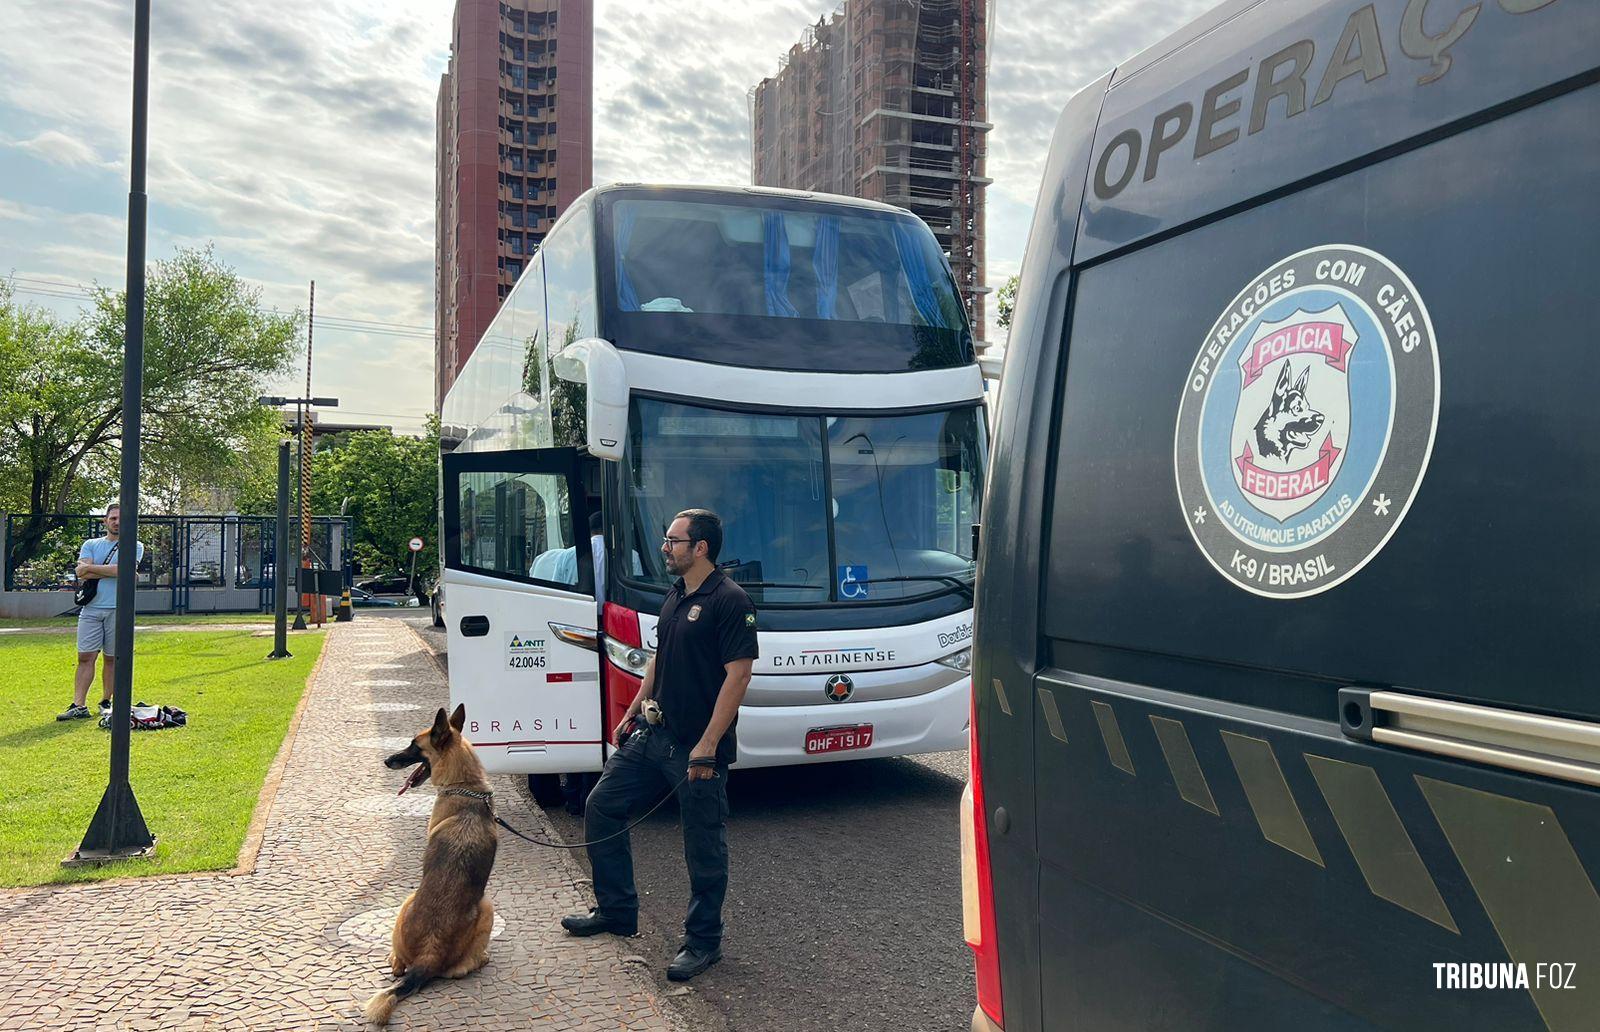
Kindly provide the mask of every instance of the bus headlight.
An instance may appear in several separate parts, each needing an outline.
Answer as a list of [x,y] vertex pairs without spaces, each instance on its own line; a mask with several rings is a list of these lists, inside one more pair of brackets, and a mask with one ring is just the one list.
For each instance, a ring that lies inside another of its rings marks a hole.
[[652,655],[650,651],[640,647],[630,645],[607,636],[605,643],[608,656],[616,666],[636,676],[642,676]]
[[938,664],[966,673],[971,671],[971,648],[969,647],[936,660]]

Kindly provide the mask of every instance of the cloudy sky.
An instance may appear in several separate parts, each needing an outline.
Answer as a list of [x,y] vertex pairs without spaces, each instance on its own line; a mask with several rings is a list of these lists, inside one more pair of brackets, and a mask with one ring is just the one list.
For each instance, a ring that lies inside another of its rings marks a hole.
[[[448,57],[452,0],[280,0],[272,5],[234,0],[155,0],[149,178],[151,259],[208,241],[279,309],[304,308],[308,280],[318,281],[314,392],[341,398],[340,418],[414,429],[432,405],[434,115],[437,84]],[[11,277],[21,300],[73,312],[87,283],[120,286],[124,278],[132,20],[132,0],[6,0],[6,32],[0,35],[0,276]],[[685,0],[596,0],[595,180],[750,182],[746,91],[777,68],[780,56],[835,0],[729,0],[713,5]],[[990,80],[989,280],[996,287],[1018,269],[1050,131],[1063,103],[1081,86],[1212,6],[1212,0],[997,0]]]

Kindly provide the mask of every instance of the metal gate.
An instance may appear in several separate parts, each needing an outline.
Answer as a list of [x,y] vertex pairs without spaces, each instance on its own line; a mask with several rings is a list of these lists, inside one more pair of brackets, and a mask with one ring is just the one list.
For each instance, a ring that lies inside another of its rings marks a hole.
[[[140,515],[139,537],[146,549],[137,580],[136,607],[140,613],[263,612],[270,610],[275,563],[273,552],[275,517],[214,514]],[[5,518],[4,591],[11,592],[71,591],[76,585],[74,566],[83,541],[104,535],[102,517],[89,514],[52,514],[37,522],[30,514],[12,513]],[[349,585],[353,522],[350,517],[312,517],[313,567],[343,571],[345,584]],[[299,541],[299,519],[289,520],[290,542]]]

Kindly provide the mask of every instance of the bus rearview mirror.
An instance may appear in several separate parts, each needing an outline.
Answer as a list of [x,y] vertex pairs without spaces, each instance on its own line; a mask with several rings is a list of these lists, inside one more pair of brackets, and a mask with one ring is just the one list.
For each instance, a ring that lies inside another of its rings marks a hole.
[[552,358],[552,369],[560,379],[586,385],[586,446],[591,455],[615,462],[621,459],[626,430],[629,389],[623,360],[611,343],[601,338],[585,338],[567,345]]

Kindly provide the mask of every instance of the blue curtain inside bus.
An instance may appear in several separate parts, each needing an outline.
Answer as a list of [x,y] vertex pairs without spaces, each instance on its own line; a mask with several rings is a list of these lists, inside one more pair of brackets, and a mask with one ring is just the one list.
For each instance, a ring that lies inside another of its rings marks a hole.
[[615,233],[617,290],[619,307],[625,311],[638,311],[640,307],[637,293],[629,277],[626,265],[626,256],[633,232],[636,213],[630,206],[622,205],[618,208]]
[[949,328],[940,309],[938,294],[931,278],[923,250],[907,225],[901,222],[894,222],[892,229],[900,266],[905,275],[914,305],[925,323],[930,326]]
[[834,319],[836,309],[839,265],[838,260],[839,228],[839,217],[828,215],[818,218],[813,249],[812,262],[817,284],[816,297],[816,315],[822,319]]
[[785,226],[785,215],[779,211],[763,212],[764,260],[763,271],[766,311],[769,316],[794,317],[798,315],[797,310],[788,298],[788,287],[791,265],[789,242]]

